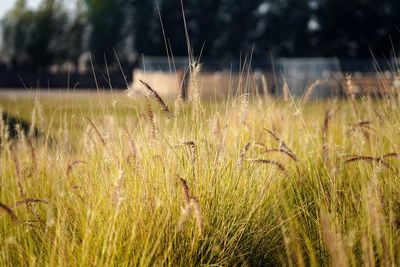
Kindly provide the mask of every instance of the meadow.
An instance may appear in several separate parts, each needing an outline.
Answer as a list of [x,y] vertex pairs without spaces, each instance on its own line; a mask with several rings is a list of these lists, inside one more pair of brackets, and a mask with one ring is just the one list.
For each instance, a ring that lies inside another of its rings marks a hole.
[[[131,97],[125,92],[98,91],[93,93],[31,91],[18,93],[12,92],[0,94],[0,105],[4,119],[0,121],[0,266],[330,266],[400,266],[400,181],[399,177],[400,141],[400,103],[396,93],[377,98],[370,96],[358,97],[353,93],[349,77],[346,98],[319,100],[280,98],[250,94],[244,89],[227,99],[201,100],[196,81],[191,81],[192,90],[189,101],[161,98],[155,92],[160,85],[149,83],[147,95]],[[11,124],[11,116],[18,118]]]

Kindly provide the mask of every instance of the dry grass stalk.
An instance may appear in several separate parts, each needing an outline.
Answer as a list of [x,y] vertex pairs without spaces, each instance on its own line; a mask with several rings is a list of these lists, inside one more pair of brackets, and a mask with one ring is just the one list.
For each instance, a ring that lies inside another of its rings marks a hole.
[[288,102],[289,100],[290,93],[288,84],[287,84],[286,80],[284,80],[283,89],[282,87],[283,94],[283,98],[285,102]]
[[353,123],[349,124],[350,128],[349,131],[351,130],[353,131],[358,128],[362,128],[364,127],[368,129],[368,130],[372,130],[373,129],[369,126],[373,123],[370,121],[361,121],[357,123]]
[[186,205],[185,208],[182,209],[182,212],[180,217],[178,221],[177,228],[177,232],[180,232],[183,228],[183,226],[186,222],[190,216],[193,208],[193,201],[190,201],[189,199],[189,204]]
[[203,218],[202,213],[200,209],[198,200],[196,197],[192,197],[191,200],[191,201],[193,204],[195,213],[196,223],[199,233],[200,236],[203,237],[204,230],[203,225]]
[[330,108],[326,111],[322,130],[322,152],[323,160],[326,164],[328,162],[329,158],[329,146],[327,141],[328,135],[329,125],[332,118],[335,112],[335,109]]
[[[12,158],[14,162],[16,174],[17,185],[19,193],[23,199],[27,199],[26,194],[25,188],[23,186],[23,179],[20,167],[20,164],[15,151],[12,154]],[[39,221],[43,223],[43,221],[42,221],[34,207],[30,204],[32,203],[27,203],[27,207],[36,218]]]
[[33,111],[32,109],[31,122],[28,135],[31,139],[34,136],[36,124],[36,117],[38,105],[37,107],[36,103],[37,103],[35,100],[35,105]]
[[97,127],[94,123],[90,118],[86,117],[86,118],[90,124],[92,128],[95,132],[102,144],[104,148],[107,148],[107,144],[104,138]]
[[93,139],[91,135],[92,127],[91,125],[88,125],[85,130],[83,134],[83,145],[86,151],[94,152],[94,143]]
[[[296,237],[295,230],[296,232],[296,230],[292,223],[282,221],[282,218],[279,218],[279,224],[281,229],[288,261],[288,265],[291,266],[305,267],[304,259],[302,254],[303,254],[301,247]],[[296,261],[295,264],[292,260],[293,257]]]
[[[227,130],[229,125],[225,124],[224,128],[221,134],[218,145],[217,146],[215,160],[215,164],[214,171],[216,171],[220,164],[222,160],[222,156],[224,151],[226,139],[228,132]],[[215,173],[216,175],[216,172]],[[215,176],[214,177],[215,179]]]
[[133,163],[134,168],[137,169],[137,168],[139,164],[138,159],[139,159],[137,149],[135,143],[131,137],[129,140],[131,148],[130,151],[130,157]]
[[200,236],[203,237],[203,218],[202,213],[200,209],[198,200],[195,196],[190,196],[190,191],[188,186],[186,180],[178,176],[180,184],[183,190],[185,201],[186,206],[183,210],[181,217],[178,223],[178,231],[180,231],[181,230],[183,225],[187,220],[191,213],[192,208],[194,209],[195,215],[196,223]]
[[271,131],[265,128],[263,129],[268,132],[278,143],[279,144],[278,148],[282,148],[281,147],[287,151],[289,153],[290,153],[293,158],[298,162],[300,160],[297,157],[284,141],[284,140],[280,138],[275,134]]
[[124,171],[120,169],[119,174],[116,183],[116,184],[113,197],[113,203],[115,208],[119,208],[120,205],[123,199],[122,193],[123,189],[124,181]]
[[351,124],[349,124],[353,127],[359,127],[368,126],[372,124],[372,122],[367,120],[363,121],[361,121],[357,123]]
[[13,210],[4,204],[0,202],[0,210],[2,210],[7,214],[8,214],[11,219],[12,220],[14,224],[19,224],[19,220],[17,216],[16,215]]
[[358,91],[357,87],[355,86],[352,80],[351,75],[347,74],[345,78],[346,80],[345,91],[348,98],[350,98],[352,105],[353,115],[355,118],[359,118],[359,114],[356,103],[356,99],[355,99],[357,91]]
[[28,134],[29,138],[31,138],[35,135],[36,127],[38,126],[40,133],[43,133],[44,131],[44,121],[43,110],[39,100],[37,99],[39,98],[35,98],[35,105],[33,110],[32,113],[31,123],[30,128]]
[[347,130],[347,134],[350,134],[356,131],[356,130],[360,130],[363,134],[366,139],[369,140],[370,136],[370,133],[374,130],[370,127],[371,123],[370,121],[359,121],[361,122],[350,124],[349,126],[351,127]]
[[19,143],[17,144],[21,145],[22,148],[26,153],[27,149],[27,141],[26,136],[24,131],[19,123],[18,122],[15,126],[15,130],[16,130]]
[[32,170],[35,174],[36,173],[38,166],[38,162],[37,157],[36,150],[31,139],[28,142],[29,146],[31,159]]
[[8,147],[8,143],[10,139],[10,131],[9,126],[10,125],[6,124],[4,130],[4,135],[2,143],[3,147],[4,149],[4,147]]
[[17,202],[13,205],[13,208],[16,208],[22,205],[39,204],[52,204],[49,201],[41,199],[28,199],[30,198],[22,200],[21,200]]
[[264,128],[264,130],[266,130],[279,144],[279,146],[281,146],[289,151],[290,151],[290,150],[283,140],[276,135],[276,134],[269,130]]
[[375,236],[378,240],[380,240],[382,236],[381,227],[381,210],[378,203],[380,202],[378,194],[378,192],[375,187],[377,186],[374,181],[370,181],[372,182],[367,186],[366,195],[366,200],[367,204],[366,207],[368,214],[368,221],[370,228],[373,232]]
[[386,167],[389,168],[389,164],[382,159],[382,157],[363,156],[362,156],[352,156],[351,158],[344,161],[344,164],[347,164],[358,161],[362,161],[370,163],[375,162],[379,164],[381,164]]
[[342,236],[339,231],[335,231],[335,225],[333,225],[330,218],[330,214],[324,210],[321,210],[320,215],[320,220],[323,233],[324,240],[331,260],[331,264],[334,264],[335,266],[342,267],[349,266],[349,261],[347,256],[344,242]]
[[148,98],[145,95],[145,100],[146,116],[148,120],[150,125],[150,129],[153,142],[156,140],[156,128],[155,123],[153,110],[150,102]]
[[303,97],[303,101],[306,102],[309,100],[312,94],[316,87],[320,85],[321,84],[321,80],[317,80],[309,86],[308,87],[305,92]]
[[190,155],[192,168],[192,174],[194,183],[196,184],[195,166],[197,158],[197,149],[195,143],[192,141],[187,141],[183,143],[183,144],[188,147],[190,151]]
[[246,120],[248,115],[249,101],[249,95],[250,94],[246,93],[240,96],[240,124],[244,125],[246,124]]
[[89,122],[91,126],[94,130],[96,134],[100,140],[104,150],[104,154],[106,162],[110,163],[112,160],[112,152],[108,142],[106,140],[106,136],[108,141],[108,135],[103,136],[100,132],[100,131],[96,126],[93,121],[91,121],[87,116],[86,118]]
[[189,91],[191,92],[192,110],[192,120],[197,120],[202,111],[200,95],[200,90],[199,81],[201,69],[201,64],[197,63],[199,62],[195,62],[191,64],[190,80],[189,85]]
[[269,149],[268,148],[265,144],[259,142],[255,142],[253,145],[253,146],[263,148],[265,150]]
[[381,114],[381,112],[374,108],[373,111],[374,114],[378,119],[381,124],[385,126],[389,126],[388,125],[385,121],[385,120]]
[[178,177],[179,179],[180,184],[183,190],[185,201],[187,206],[188,204],[189,206],[190,200],[190,195],[189,188],[187,184],[186,180],[180,177]]
[[390,157],[400,158],[400,154],[398,153],[392,152],[394,153],[390,153],[382,155],[380,158],[392,158]]
[[270,94],[267,80],[265,75],[263,73],[261,76],[262,89],[262,93],[263,91],[264,95],[268,96]]
[[147,83],[141,80],[140,79],[140,84],[141,82],[144,86],[151,94],[157,101],[161,107],[162,111],[165,113],[168,118],[172,118],[172,115],[167,105],[156,91]]
[[363,235],[361,240],[361,244],[363,256],[365,266],[370,267],[375,267],[375,258],[373,250],[373,246],[369,243],[368,237],[365,235]]
[[345,92],[347,96],[351,98],[355,96],[355,94],[357,91],[357,89],[353,82],[352,78],[350,74],[346,74],[345,77],[345,82],[346,80],[345,87]]
[[79,165],[80,164],[85,164],[88,162],[81,160],[76,160],[72,162],[67,166],[66,172],[67,176],[71,176],[70,175],[75,166]]
[[36,98],[35,101],[35,105],[37,108],[37,114],[39,121],[38,120],[39,124],[39,131],[43,133],[44,131],[44,118],[43,111],[42,107],[38,98]]
[[63,144],[66,149],[68,148],[69,140],[70,139],[68,123],[67,117],[67,113],[64,114],[63,123],[62,134],[63,140]]
[[249,159],[249,161],[253,163],[268,164],[276,166],[279,170],[286,174],[288,174],[286,169],[283,164],[282,164],[278,162],[273,160],[263,159]]
[[280,153],[287,156],[293,160],[293,161],[298,162],[299,162],[299,159],[291,153],[285,149],[281,148],[274,148],[270,149],[267,149],[263,152],[266,153]]
[[195,143],[192,141],[185,141],[187,142],[182,143],[190,149],[190,152],[192,164],[194,164],[196,162],[197,158],[197,149]]
[[212,121],[210,126],[211,130],[211,133],[214,139],[215,140],[219,140],[221,136],[222,130],[219,113],[217,112],[214,117]]
[[182,110],[183,104],[184,102],[182,97],[180,93],[177,98],[175,99],[174,106],[175,106],[174,113],[176,117],[180,112]]
[[394,76],[393,82],[392,85],[392,94],[397,95],[398,101],[399,104],[400,102],[400,71],[397,71]]
[[248,143],[246,143],[239,155],[238,161],[237,162],[237,166],[241,167],[245,159],[246,155],[250,148],[251,144],[249,141]]
[[21,171],[20,166],[20,164],[16,153],[15,150],[12,154],[12,158],[15,166],[16,178],[17,178],[16,180],[18,189],[21,196],[21,197],[25,199],[26,198],[26,194],[25,190],[23,186],[23,180]]
[[370,180],[365,189],[364,195],[365,193],[366,210],[368,217],[368,226],[374,237],[377,242],[378,256],[382,261],[382,266],[393,266],[391,263],[390,248],[389,241],[384,230],[384,226],[385,222],[384,219],[385,217],[382,205],[382,199],[381,192],[377,175],[381,171],[380,168],[376,168],[373,172],[372,176]]

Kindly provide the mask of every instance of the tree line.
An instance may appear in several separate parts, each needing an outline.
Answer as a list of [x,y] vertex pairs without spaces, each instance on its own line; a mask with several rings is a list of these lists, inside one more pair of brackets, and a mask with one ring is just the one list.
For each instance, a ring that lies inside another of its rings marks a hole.
[[53,64],[68,62],[77,64],[80,57],[84,52],[90,51],[91,58],[97,65],[113,64],[117,56],[122,60],[134,60],[133,55],[163,55],[184,56],[188,54],[186,34],[186,28],[190,40],[192,53],[203,57],[238,58],[242,52],[264,56],[271,53],[276,56],[293,57],[310,57],[317,56],[355,58],[371,57],[371,50],[378,56],[391,56],[400,40],[400,0],[254,0],[250,1],[236,0],[182,0],[183,8],[180,0],[77,0],[74,12],[68,11],[61,0],[42,0],[38,9],[33,10],[28,8],[25,0],[17,0],[15,5],[1,21],[3,42],[2,49],[3,58],[14,66],[28,65],[37,68],[45,68]]

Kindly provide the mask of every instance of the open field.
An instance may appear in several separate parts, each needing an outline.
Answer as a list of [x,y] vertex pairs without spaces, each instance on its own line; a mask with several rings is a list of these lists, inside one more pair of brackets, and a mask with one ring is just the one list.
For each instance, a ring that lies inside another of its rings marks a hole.
[[[188,103],[167,99],[168,108],[154,96],[129,98],[126,93],[0,92],[0,106],[8,118],[0,123],[0,266],[217,266],[248,265],[349,266],[391,266],[400,265],[400,163],[400,110],[397,96],[357,99],[350,93],[347,99],[311,102],[300,99],[277,99],[266,96],[258,97],[243,94],[223,100],[200,101],[195,92]],[[22,121],[30,122],[24,129]]]

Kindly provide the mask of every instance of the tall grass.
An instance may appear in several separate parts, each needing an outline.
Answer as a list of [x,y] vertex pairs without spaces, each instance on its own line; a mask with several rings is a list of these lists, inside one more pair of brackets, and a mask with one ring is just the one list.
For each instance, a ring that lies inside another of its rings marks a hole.
[[[0,266],[7,266],[188,266],[209,265],[218,266],[249,265],[274,266],[278,265],[387,266],[400,265],[400,192],[399,161],[400,139],[399,134],[400,116],[397,96],[367,100],[357,99],[349,89],[349,99],[340,100],[326,108],[326,102],[283,99],[257,98],[248,94],[217,103],[201,101],[198,88],[191,89],[196,94],[190,103],[180,103],[179,113],[169,109],[173,100],[163,100],[157,93],[157,84],[150,85],[143,81],[151,96],[132,99],[116,93],[81,98],[29,98],[28,102],[3,98],[0,102],[3,110],[20,118],[31,119],[33,127],[28,131],[2,120],[0,126]],[[10,127],[17,127],[17,136],[10,137]],[[348,87],[353,86],[349,76]],[[192,85],[199,86],[195,80]]]

